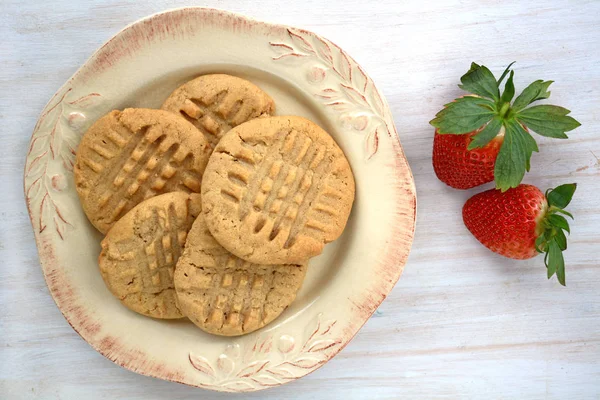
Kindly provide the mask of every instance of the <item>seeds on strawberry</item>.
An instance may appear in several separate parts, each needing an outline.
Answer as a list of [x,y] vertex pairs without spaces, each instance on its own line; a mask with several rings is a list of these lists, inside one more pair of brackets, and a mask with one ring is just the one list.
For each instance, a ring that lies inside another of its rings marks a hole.
[[565,184],[544,193],[534,186],[522,184],[504,192],[494,188],[475,195],[466,202],[463,208],[463,219],[466,227],[482,244],[491,250],[506,257],[517,259],[528,259],[545,252],[545,262],[548,272],[548,279],[556,273],[559,283],[565,285],[564,261],[562,253],[567,247],[565,232],[570,233],[570,228],[566,219],[561,214],[571,217],[573,216],[564,210],[571,200],[576,188],[576,184]]
[[433,156],[433,166],[438,179],[450,186],[459,189],[467,189],[481,185],[490,182],[494,180],[494,167],[496,158],[503,140],[501,136],[495,138],[483,147],[468,151],[467,148],[478,131],[462,135],[439,135],[437,129],[434,137]]

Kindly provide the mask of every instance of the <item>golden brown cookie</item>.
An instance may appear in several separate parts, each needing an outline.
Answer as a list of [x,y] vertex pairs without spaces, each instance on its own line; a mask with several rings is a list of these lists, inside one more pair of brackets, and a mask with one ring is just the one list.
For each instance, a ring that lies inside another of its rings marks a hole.
[[181,192],[173,192],[154,197],[144,201],[132,209],[111,228],[101,244],[102,249],[99,258],[99,263],[101,274],[109,290],[128,308],[141,314],[157,318],[171,319],[183,317],[177,304],[173,280],[174,270],[193,222],[200,211],[200,196],[196,194],[188,194]]
[[293,301],[302,284],[306,271],[306,266],[290,265],[263,265],[251,264],[231,254],[218,243],[209,232],[201,214],[193,224],[186,242],[185,249],[176,266],[174,281],[180,309],[190,320],[204,331],[218,335],[231,336],[246,334],[261,328],[279,316]]
[[240,78],[223,74],[213,74],[198,77],[177,88],[162,105],[162,109],[181,115],[201,130],[212,147],[217,144],[222,135],[234,127],[254,118],[273,114],[275,107],[273,100],[263,91],[258,87],[250,82]]
[[225,248],[237,256],[250,262],[266,264],[304,264],[309,258],[321,253],[325,243],[335,240],[342,233],[350,213],[354,198],[355,186],[351,169],[342,151],[328,133],[307,119],[292,116],[255,119],[234,128],[223,137],[215,149],[206,168],[202,188],[203,213],[211,233]]
[[122,216],[143,200],[163,193],[175,191],[192,192],[199,192],[203,172],[211,150],[203,135],[190,123],[165,111],[145,109],[127,109],[123,111],[113,111],[98,120],[84,135],[78,149],[74,171],[77,191],[84,210],[89,219],[98,230],[104,233]]

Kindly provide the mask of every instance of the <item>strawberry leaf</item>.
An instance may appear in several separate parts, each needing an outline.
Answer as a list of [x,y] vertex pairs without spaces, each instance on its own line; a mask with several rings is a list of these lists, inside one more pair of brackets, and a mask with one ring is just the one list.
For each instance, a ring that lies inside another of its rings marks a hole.
[[471,139],[471,142],[467,148],[467,150],[472,150],[479,147],[483,147],[487,144],[494,138],[495,138],[499,131],[502,126],[502,118],[495,116],[485,127],[485,128]]
[[499,93],[498,84],[493,74],[487,67],[472,63],[469,71],[464,75],[461,78],[462,85],[459,85],[459,88],[482,97],[493,99],[494,101],[498,101],[500,97]]
[[533,151],[538,152],[539,152],[539,149],[535,140],[520,124],[517,124],[520,129],[524,139],[527,143],[527,148],[531,150],[527,153],[526,158],[526,171],[530,171],[530,162],[531,156]]
[[547,276],[549,280],[556,272],[556,265],[554,264],[549,264],[548,262],[549,256],[549,252],[546,252],[544,258],[544,262],[547,268]]
[[512,107],[515,112],[517,112],[523,109],[533,102],[543,99],[549,98],[550,93],[547,89],[554,81],[549,81],[537,80],[529,85],[515,100]]
[[[557,208],[562,209],[568,206],[571,201],[577,186],[576,182],[572,184],[564,184],[559,186],[554,189],[550,190],[547,195],[548,204]],[[563,210],[559,210],[572,218],[572,215]]]
[[476,130],[491,120],[494,114],[492,110],[495,105],[490,100],[469,96],[457,99],[453,102],[446,105],[436,116],[430,123],[438,129],[438,133],[443,134],[463,134]]
[[568,138],[565,133],[574,129],[581,125],[578,121],[568,115],[570,111],[562,107],[550,105],[538,105],[520,111],[515,115],[518,120],[537,133],[543,136],[557,138]]
[[557,266],[557,270],[556,274],[560,284],[563,286],[566,286],[566,280],[565,267],[564,260],[562,252],[560,252],[558,256],[559,258]]
[[557,279],[561,285],[566,286],[565,279],[565,268],[563,255],[561,250],[555,239],[549,242],[548,258],[547,262],[548,270],[556,271]]
[[567,249],[567,240],[563,230],[561,229],[560,229],[556,231],[555,241],[556,241],[560,249],[563,251]]
[[476,135],[472,137],[472,139],[468,146],[468,150],[473,150],[471,149],[483,147],[489,143],[494,137],[496,137],[502,125],[502,120],[500,117],[496,116],[489,122],[483,130]]
[[501,97],[501,102],[504,103],[510,103],[510,102],[514,96],[515,92],[514,82],[513,84],[514,71],[510,71],[510,74],[505,86],[505,89]]
[[553,211],[556,211],[554,212],[560,213],[569,217],[572,219],[574,219],[573,215],[570,213],[564,210],[558,209],[557,209]]
[[570,228],[568,222],[563,216],[555,214],[550,214],[547,219],[550,224],[561,229],[562,230],[563,229],[569,233],[570,233]]
[[505,133],[504,140],[497,157],[494,172],[496,187],[503,192],[512,187],[518,186],[522,179],[527,169],[529,171],[531,154],[538,149],[535,141],[527,131],[515,120],[510,120],[505,122]]
[[562,285],[565,286],[565,275],[564,260],[561,249],[556,241],[554,240],[549,242],[549,247],[546,259],[546,264],[548,271],[549,279],[556,272],[557,278]]
[[499,88],[503,80],[510,71],[511,66],[516,62],[514,61],[507,66],[507,67],[502,74],[497,83],[498,88]]

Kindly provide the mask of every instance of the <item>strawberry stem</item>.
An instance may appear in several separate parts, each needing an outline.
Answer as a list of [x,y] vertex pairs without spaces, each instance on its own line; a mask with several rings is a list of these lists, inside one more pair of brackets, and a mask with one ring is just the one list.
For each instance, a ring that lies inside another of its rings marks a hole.
[[510,108],[510,104],[508,101],[501,106],[499,113],[499,115],[501,118],[505,118]]

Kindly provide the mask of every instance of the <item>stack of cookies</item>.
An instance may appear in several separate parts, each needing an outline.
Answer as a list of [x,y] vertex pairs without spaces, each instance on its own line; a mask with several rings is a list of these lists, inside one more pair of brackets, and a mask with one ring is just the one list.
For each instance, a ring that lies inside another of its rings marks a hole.
[[309,259],[321,253],[325,244],[338,238],[344,229],[354,200],[354,178],[344,154],[329,134],[309,120],[294,116],[272,116],[275,108],[273,100],[257,86],[240,78],[220,74],[201,76],[177,88],[164,103],[161,110],[133,109],[111,112],[100,119],[84,134],[78,150],[75,168],[75,181],[83,209],[91,223],[105,235],[99,259],[100,271],[109,290],[128,308],[146,316],[169,319],[187,317],[204,331],[219,335],[234,336],[252,332],[273,321],[293,302],[305,276]]

